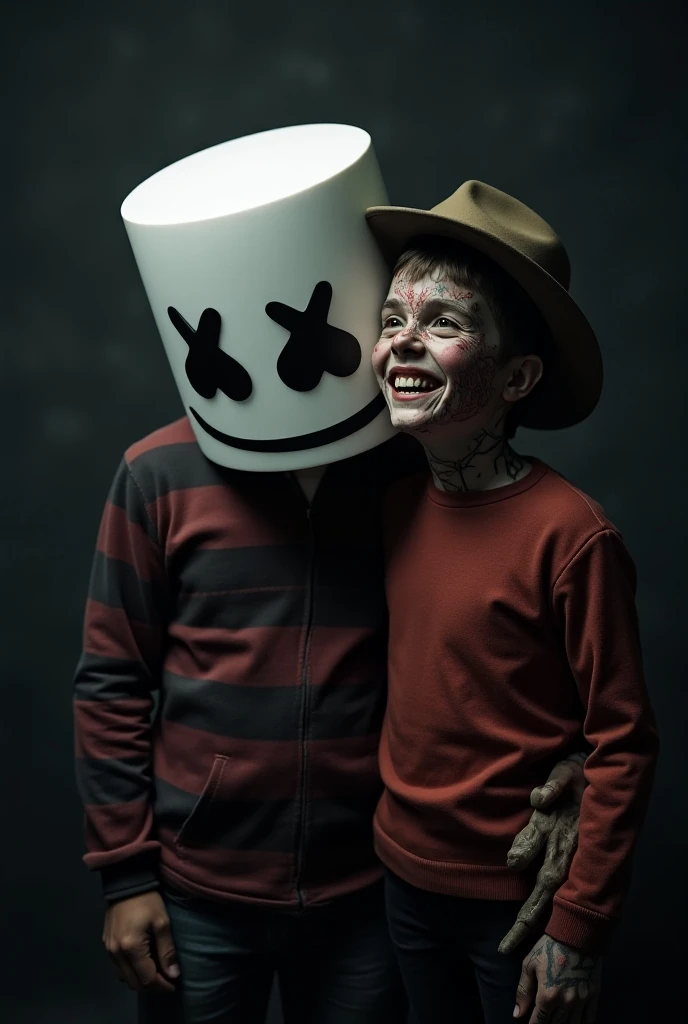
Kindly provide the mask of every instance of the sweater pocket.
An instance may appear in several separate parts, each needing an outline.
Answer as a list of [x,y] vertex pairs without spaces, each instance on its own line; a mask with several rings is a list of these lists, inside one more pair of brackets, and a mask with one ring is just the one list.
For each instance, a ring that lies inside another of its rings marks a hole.
[[209,775],[199,797],[175,838],[175,845],[180,856],[184,856],[185,849],[202,847],[211,842],[217,832],[218,818],[218,795],[222,788],[223,781],[230,759],[227,755],[215,755]]

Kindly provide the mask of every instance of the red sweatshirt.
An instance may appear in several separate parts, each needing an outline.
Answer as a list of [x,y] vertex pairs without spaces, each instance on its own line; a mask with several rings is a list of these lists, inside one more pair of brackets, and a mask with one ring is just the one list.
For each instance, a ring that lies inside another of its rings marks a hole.
[[636,572],[619,534],[600,507],[537,459],[525,479],[496,490],[456,494],[439,491],[423,474],[396,483],[386,498],[387,594],[390,617],[389,696],[380,749],[381,774],[386,788],[374,818],[376,852],[391,870],[420,889],[462,897],[522,900],[529,895],[539,863],[519,874],[506,867],[506,855],[515,835],[530,818],[529,795],[557,761],[587,740],[593,749],[584,765],[587,785],[581,808],[579,843],[567,881],[558,889],[546,933],[580,949],[597,950],[619,914],[628,881],[632,853],[648,801],[658,747],[657,734],[644,682],[634,597]]

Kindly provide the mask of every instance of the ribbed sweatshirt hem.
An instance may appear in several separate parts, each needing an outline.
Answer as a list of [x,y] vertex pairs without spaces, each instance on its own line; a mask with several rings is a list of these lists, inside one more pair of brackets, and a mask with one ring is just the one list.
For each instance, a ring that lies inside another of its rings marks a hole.
[[[491,900],[512,900],[525,901],[531,894],[538,868],[533,866],[517,872],[507,867],[451,861],[437,861],[423,858],[409,852],[392,840],[374,821],[374,842],[376,855],[388,869],[409,884],[426,891],[454,897]],[[602,954],[616,922],[603,915],[555,896],[550,919],[543,931],[557,941],[591,954]]]
[[591,954],[598,954],[602,953],[617,922],[603,915],[572,903],[555,895],[553,908],[545,933],[557,941]]
[[411,885],[426,891],[457,897],[492,900],[518,900],[525,901],[532,892],[538,868],[532,866],[522,871],[515,871],[504,865],[475,864],[456,861],[439,861],[422,858],[402,848],[385,833],[375,820],[374,825],[374,842],[376,854],[387,868]]
[[108,904],[158,889],[159,883],[157,865],[157,857],[153,857],[148,853],[127,858],[123,861],[99,868],[104,896]]

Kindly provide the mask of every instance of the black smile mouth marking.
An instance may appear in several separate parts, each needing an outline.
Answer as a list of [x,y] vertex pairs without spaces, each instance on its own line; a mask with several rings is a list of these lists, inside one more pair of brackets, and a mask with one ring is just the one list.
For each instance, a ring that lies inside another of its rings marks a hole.
[[353,415],[342,421],[329,427],[314,432],[286,438],[262,440],[236,437],[223,433],[207,423],[192,406],[190,411],[198,423],[210,436],[224,444],[241,450],[260,452],[288,452],[320,447],[342,439],[360,430],[374,419],[387,406],[383,394],[378,394],[373,400]]

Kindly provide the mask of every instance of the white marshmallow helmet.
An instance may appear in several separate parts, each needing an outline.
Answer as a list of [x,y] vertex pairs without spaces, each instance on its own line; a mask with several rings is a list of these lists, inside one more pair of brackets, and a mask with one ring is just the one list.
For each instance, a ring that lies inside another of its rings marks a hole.
[[380,333],[379,313],[391,276],[367,226],[365,209],[389,203],[369,134],[356,127],[334,124],[314,124],[277,129],[226,142],[178,161],[143,181],[124,201],[121,212],[150,304],[185,408],[204,455],[219,465],[250,471],[293,470],[336,462],[372,448],[394,435],[387,409],[371,368],[371,353]]

